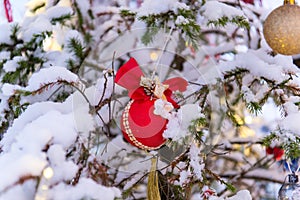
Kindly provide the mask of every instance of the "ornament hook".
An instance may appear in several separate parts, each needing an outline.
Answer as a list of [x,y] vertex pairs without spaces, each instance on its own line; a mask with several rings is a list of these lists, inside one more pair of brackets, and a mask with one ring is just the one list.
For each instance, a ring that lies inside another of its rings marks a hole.
[[293,5],[295,4],[295,0],[284,0],[284,5],[288,4]]
[[298,173],[300,169],[300,164],[298,167],[295,172],[293,169],[292,171],[292,169],[289,162],[287,160],[285,161],[288,167],[290,173],[295,174],[297,174]]

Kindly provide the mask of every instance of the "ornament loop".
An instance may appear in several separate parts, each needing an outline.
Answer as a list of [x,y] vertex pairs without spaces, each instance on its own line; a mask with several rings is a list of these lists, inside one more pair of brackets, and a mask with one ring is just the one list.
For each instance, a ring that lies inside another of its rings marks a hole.
[[284,5],[288,4],[293,5],[295,4],[295,0],[284,0]]
[[297,183],[298,181],[298,176],[294,173],[288,175],[288,179],[289,183]]
[[299,167],[295,170],[297,171],[293,170],[292,169],[289,162],[287,161],[285,161],[289,170],[290,173],[294,174],[298,173],[300,169],[300,165],[297,166]]

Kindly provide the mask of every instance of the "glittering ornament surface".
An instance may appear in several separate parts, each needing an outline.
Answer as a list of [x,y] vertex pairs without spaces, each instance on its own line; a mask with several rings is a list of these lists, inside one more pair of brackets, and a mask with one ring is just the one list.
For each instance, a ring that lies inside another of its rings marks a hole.
[[263,30],[264,36],[268,44],[273,50],[274,52],[286,55],[300,54],[300,7],[297,5],[286,4],[279,7],[272,11],[265,21]]
[[294,173],[288,175],[288,179],[287,181],[285,180],[283,185],[281,187],[278,193],[278,200],[300,200],[299,192],[300,186],[298,182],[298,176]]
[[128,90],[128,94],[131,100],[126,106],[121,118],[121,130],[126,140],[133,145],[141,149],[148,150],[153,150],[159,148],[164,144],[166,140],[162,135],[166,127],[168,120],[155,112],[155,103],[163,100],[166,104],[165,108],[168,113],[171,107],[175,109],[180,107],[173,99],[173,91],[186,91],[187,81],[179,77],[172,78],[161,83],[157,77],[149,78],[145,77],[143,73],[135,59],[131,58],[128,62],[123,65],[118,71],[115,78],[115,82]]

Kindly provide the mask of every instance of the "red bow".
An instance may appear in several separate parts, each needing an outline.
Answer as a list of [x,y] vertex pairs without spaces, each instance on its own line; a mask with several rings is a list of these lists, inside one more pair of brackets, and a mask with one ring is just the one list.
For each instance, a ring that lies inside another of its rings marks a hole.
[[[187,85],[187,81],[180,77],[172,78],[160,83],[156,80],[145,77],[138,64],[134,58],[130,58],[118,71],[115,78],[115,82],[119,85],[127,89],[129,97],[132,99],[126,106],[121,119],[121,128],[125,139],[133,145],[142,149],[151,150],[156,149],[163,145],[166,141],[162,134],[166,127],[168,120],[158,115],[154,115],[154,102],[159,99],[162,99],[172,104],[174,108],[179,108],[179,105],[172,99],[173,91],[178,90],[182,92],[186,90]],[[145,84],[143,84],[143,80],[145,80]]]

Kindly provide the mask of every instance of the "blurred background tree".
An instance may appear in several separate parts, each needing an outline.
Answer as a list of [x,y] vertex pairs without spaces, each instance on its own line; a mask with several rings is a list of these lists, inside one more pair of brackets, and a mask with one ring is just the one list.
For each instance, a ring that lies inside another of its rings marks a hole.
[[[297,62],[297,56],[285,56],[276,53],[267,45],[263,36],[263,23],[267,16],[281,1],[254,0],[250,1],[236,0],[202,1],[168,0],[164,1],[152,0],[136,1],[116,0],[112,1],[80,0],[34,0],[26,2],[25,17],[20,17],[23,7],[11,1],[12,20],[6,21],[6,7],[1,8],[0,41],[0,69],[1,91],[0,115],[1,125],[0,186],[0,198],[5,199],[132,199],[145,199],[151,158],[156,156],[160,199],[225,199],[246,199],[248,195],[255,199],[276,199],[280,185],[289,171],[298,172],[300,116],[299,111],[300,93]],[[162,81],[172,77],[182,77],[189,82],[186,92],[174,92],[174,98],[181,107],[172,112],[163,135],[167,140],[166,144],[158,150],[148,152],[132,146],[124,140],[120,127],[121,114],[129,100],[126,90],[114,83],[114,77],[121,66],[131,57],[135,57],[145,75],[157,74]]]

